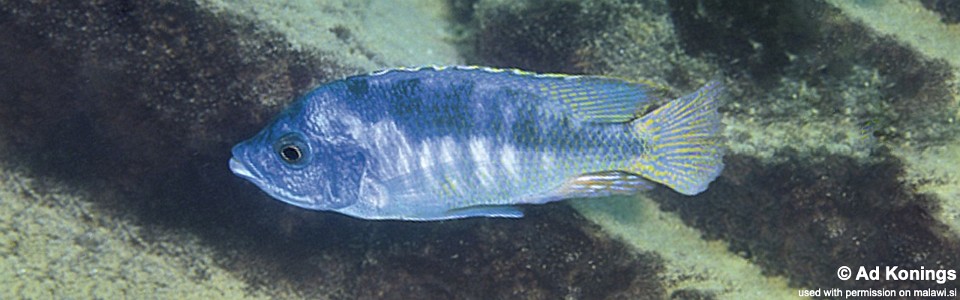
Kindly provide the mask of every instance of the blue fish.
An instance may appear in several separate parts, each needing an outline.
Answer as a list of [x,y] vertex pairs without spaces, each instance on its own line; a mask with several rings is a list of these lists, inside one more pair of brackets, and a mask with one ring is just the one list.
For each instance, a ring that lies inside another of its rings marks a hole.
[[630,194],[652,188],[657,182],[687,196],[703,192],[723,169],[720,115],[715,111],[722,86],[714,81],[693,93],[670,101],[648,112],[657,101],[658,87],[605,77],[531,73],[522,71],[459,66],[388,70],[347,78],[322,85],[291,105],[257,135],[233,147],[229,166],[233,173],[248,180],[276,199],[302,208],[337,212],[362,219],[439,220],[473,217],[523,217],[517,205],[546,203],[565,199]]

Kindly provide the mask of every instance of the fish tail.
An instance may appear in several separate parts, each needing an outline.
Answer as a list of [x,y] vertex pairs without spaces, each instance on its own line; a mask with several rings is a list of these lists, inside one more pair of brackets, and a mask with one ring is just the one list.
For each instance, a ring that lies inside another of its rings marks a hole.
[[640,137],[645,149],[643,154],[631,161],[627,171],[634,173],[667,186],[680,193],[687,195],[694,195],[704,191],[707,187],[720,173],[724,166],[722,161],[723,151],[720,134],[723,127],[717,109],[717,100],[723,88],[719,82],[711,82],[695,92],[669,102],[646,115],[632,122],[634,133]]

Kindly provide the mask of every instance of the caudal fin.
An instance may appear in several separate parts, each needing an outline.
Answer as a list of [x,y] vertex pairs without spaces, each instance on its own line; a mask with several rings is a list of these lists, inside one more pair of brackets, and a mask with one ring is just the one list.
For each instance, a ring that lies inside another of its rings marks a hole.
[[721,93],[722,87],[719,82],[710,82],[696,92],[671,101],[648,114],[632,122],[633,128],[645,144],[644,154],[634,160],[629,171],[667,186],[680,193],[687,195],[694,195],[706,190],[707,186],[719,175],[724,166],[722,160],[723,153],[721,131],[723,126],[718,113],[716,100]]

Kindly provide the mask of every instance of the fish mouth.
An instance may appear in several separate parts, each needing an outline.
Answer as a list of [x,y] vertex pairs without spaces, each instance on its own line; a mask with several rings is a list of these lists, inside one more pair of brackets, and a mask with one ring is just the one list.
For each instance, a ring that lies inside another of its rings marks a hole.
[[284,190],[270,185],[259,177],[255,170],[251,168],[233,156],[229,161],[229,168],[234,174],[253,183],[267,194],[274,198],[293,205],[304,208],[317,210],[321,208],[310,199],[305,197],[294,195]]
[[250,171],[250,169],[241,162],[232,156],[229,162],[229,168],[235,175],[251,180],[255,179],[254,173]]

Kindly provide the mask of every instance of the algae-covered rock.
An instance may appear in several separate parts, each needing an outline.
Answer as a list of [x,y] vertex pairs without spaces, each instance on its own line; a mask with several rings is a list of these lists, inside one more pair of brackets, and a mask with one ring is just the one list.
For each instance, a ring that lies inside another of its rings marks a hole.
[[943,0],[921,0],[922,5],[927,8],[932,10],[942,15],[943,22],[948,23],[960,23],[960,3],[955,1]]
[[100,213],[89,200],[90,196],[86,191],[66,187],[55,179],[37,178],[21,168],[15,168],[4,163],[0,168],[0,204],[3,208],[0,212],[0,255],[3,259],[0,275],[0,297],[7,299],[66,299],[73,298],[128,299],[136,298],[193,299],[227,298],[270,299],[265,293],[250,290],[236,275],[214,264],[208,247],[204,247],[188,236],[182,234],[179,240],[169,243],[163,242],[146,245],[141,242],[137,233],[141,228],[117,217]]
[[[478,55],[480,60],[521,64],[531,63],[522,53],[532,53],[537,66],[563,66],[575,62],[576,71],[650,80],[687,91],[720,75],[728,90],[723,106],[730,155],[723,175],[704,194],[691,199],[666,192],[655,192],[655,201],[709,238],[726,242],[730,251],[760,266],[766,274],[786,277],[792,285],[804,287],[915,288],[954,287],[921,280],[889,282],[840,281],[834,273],[843,264],[868,266],[899,265],[904,268],[956,269],[957,231],[952,220],[957,206],[945,188],[956,184],[949,171],[916,171],[909,153],[890,149],[938,147],[958,138],[956,68],[951,57],[940,56],[933,45],[954,43],[952,38],[917,46],[911,38],[928,34],[909,33],[912,27],[899,26],[907,40],[862,22],[847,6],[891,7],[890,2],[842,1],[842,8],[820,1],[690,1],[611,1],[565,2],[557,7],[523,2],[478,1],[474,17],[479,41],[492,31],[498,39]],[[610,209],[598,204],[577,204],[585,214],[643,249],[654,249],[643,232],[631,233],[629,227],[671,228],[609,212],[637,211],[629,207]],[[708,280],[689,280],[700,287],[691,289],[671,284],[672,294],[693,296],[708,290],[721,297],[743,297],[737,287],[716,291]],[[681,258],[669,256],[666,269],[671,273],[690,274]],[[557,19],[569,21],[544,29],[529,24]],[[616,8],[614,13],[593,15],[592,7]],[[728,276],[709,267],[700,276]],[[786,288],[767,296],[786,297]],[[918,178],[937,178],[932,186]],[[604,18],[609,21],[596,23],[580,22]],[[919,186],[938,195],[920,193]],[[560,41],[550,40],[554,36],[566,37]]]
[[955,254],[960,248],[955,234],[931,215],[939,210],[937,202],[927,195],[914,193],[912,186],[898,184],[903,173],[903,165],[894,158],[865,166],[857,163],[855,159],[835,156],[823,156],[810,161],[791,161],[758,169],[756,160],[739,156],[728,157],[728,176],[721,177],[702,198],[686,199],[664,193],[662,201],[664,210],[676,211],[690,224],[700,229],[707,238],[720,238],[730,242],[730,249],[763,266],[769,274],[785,276],[798,286],[833,286],[841,288],[882,288],[889,289],[956,288],[958,283],[917,280],[891,281],[839,281],[834,274],[840,266],[898,266],[902,269],[951,269],[959,263]]
[[[664,293],[658,280],[659,260],[655,254],[635,253],[562,206],[532,210],[526,220],[471,220],[443,223],[372,222],[292,208],[275,201],[230,173],[226,165],[231,145],[254,133],[287,103],[319,83],[378,68],[431,63],[452,64],[460,60],[442,38],[418,38],[446,30],[442,1],[412,2],[402,9],[392,8],[389,1],[289,2],[290,7],[310,8],[285,17],[279,2],[157,1],[119,1],[51,2],[0,1],[0,91],[4,96],[0,111],[0,143],[5,163],[25,171],[10,176],[50,179],[51,185],[29,186],[30,195],[16,189],[18,180],[4,181],[2,206],[18,217],[4,220],[3,253],[7,269],[26,268],[16,289],[3,289],[2,298],[136,297],[210,297],[200,289],[223,297],[328,298],[607,298],[662,298]],[[57,194],[60,185],[81,192],[71,201],[43,201]],[[16,249],[36,250],[56,246],[54,254],[30,256]],[[319,35],[298,34],[298,26],[317,27]],[[132,289],[169,288],[169,293],[136,293]],[[51,206],[40,211],[20,206]],[[89,250],[109,244],[108,250]],[[87,255],[103,256],[91,262]]]
[[[0,173],[0,206],[13,215],[0,223],[0,252],[8,270],[24,270],[3,298],[136,297],[118,290],[168,286],[170,298],[201,290],[227,297],[320,298],[441,298],[638,299],[787,298],[799,288],[956,288],[956,281],[843,281],[835,278],[838,266],[958,269],[957,178],[955,170],[958,129],[957,61],[943,45],[955,44],[948,2],[634,0],[542,1],[461,0],[361,1],[0,1]],[[663,84],[676,97],[713,79],[727,86],[722,105],[728,149],[724,174],[703,194],[685,198],[663,188],[636,198],[573,200],[585,219],[562,203],[528,209],[525,220],[477,219],[430,223],[374,222],[294,208],[275,201],[229,173],[226,166],[230,145],[254,133],[287,103],[320,83],[379,68],[429,64],[467,63],[538,71],[604,75]],[[917,25],[891,29],[886,18]],[[22,252],[57,246],[41,256]],[[106,273],[116,285],[97,284],[103,277]],[[48,287],[67,285],[59,294]]]

